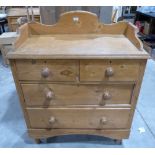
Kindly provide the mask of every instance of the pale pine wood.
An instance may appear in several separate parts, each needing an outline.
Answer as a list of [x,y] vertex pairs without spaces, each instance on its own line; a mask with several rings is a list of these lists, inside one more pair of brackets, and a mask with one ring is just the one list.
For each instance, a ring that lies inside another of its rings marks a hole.
[[[80,76],[79,73],[79,65],[78,67],[79,62],[74,60],[55,60],[51,61],[47,60],[46,61],[42,60],[36,60],[38,61],[32,60],[19,60],[15,62],[18,70],[18,76],[20,80],[36,80],[57,81],[76,81],[78,77],[79,79],[80,77],[80,81],[132,81],[136,81],[138,77],[139,71],[139,62],[138,60],[133,62],[132,60],[81,60],[80,63]],[[49,69],[51,73],[49,77],[47,78],[42,78],[41,74],[42,70],[47,67]],[[114,75],[110,77],[106,77],[106,69],[111,66],[113,66],[112,67],[114,71]]]
[[[62,34],[70,34],[74,33],[76,34],[83,33],[81,34],[96,32],[96,30],[98,26],[98,20],[96,15],[92,13],[88,13],[85,11],[72,11],[65,13],[61,14],[60,18],[57,24],[51,26],[47,25],[46,26],[42,24],[37,24],[33,23],[29,25],[30,27],[31,33],[32,35],[41,34],[51,34],[55,33]],[[73,21],[73,17],[79,17],[79,23],[78,21],[75,25],[75,22]]]
[[[31,127],[32,128],[66,128],[75,129],[73,128],[80,129],[89,129],[87,128],[95,129],[99,129],[116,128],[114,129],[123,128],[127,128],[128,121],[130,112],[130,108],[117,108],[113,109],[96,108],[97,109],[91,108],[68,108],[70,109],[64,108],[50,108],[46,109],[38,108],[27,108],[27,111],[29,116]],[[48,123],[51,117],[54,117],[56,121],[52,124]],[[100,120],[101,122],[102,117],[106,117],[106,121],[105,124],[101,124]]]
[[141,60],[139,68],[139,75],[137,83],[134,89],[131,101],[132,106],[131,109],[131,115],[130,113],[131,116],[129,122],[129,129],[131,127],[132,119],[133,121],[134,112],[136,108],[137,102],[139,96],[141,85],[143,78],[143,77],[145,70],[147,60],[142,60],[144,61]]
[[[48,60],[20,60],[16,61],[16,64],[18,72],[18,76],[20,80],[34,80],[51,81],[76,81],[78,76],[79,68],[78,61],[72,60],[52,60],[54,61]],[[42,71],[44,68],[48,68],[50,70],[50,74],[49,77],[45,78],[41,76]]]
[[118,35],[122,34],[123,36],[128,26],[128,23],[126,22],[119,22],[117,23],[113,24],[115,23],[109,24],[104,24],[100,23],[98,27],[98,33],[105,34],[109,34]]
[[[76,106],[85,105],[94,105],[102,107],[107,106],[113,106],[117,107],[120,103],[121,106],[126,105],[124,106],[130,105],[131,95],[132,95],[133,85],[127,84],[122,85],[118,84],[101,85],[99,84],[82,84],[78,85],[74,84],[22,84],[22,88],[24,95],[25,101],[28,106],[40,106],[44,107],[53,106],[73,106],[78,105]],[[48,91],[53,91],[54,95],[53,99],[49,100],[46,97],[45,90],[48,89]],[[109,92],[111,96],[112,97],[108,100],[104,99],[103,96],[105,92]]]
[[19,28],[20,32],[19,30],[19,36],[21,36],[17,38],[15,43],[14,46],[15,47],[19,46],[21,44],[25,41],[27,40],[25,39],[27,39],[29,35],[29,31],[28,26],[29,25],[25,24],[23,25]]
[[126,30],[125,35],[138,49],[143,50],[143,45],[139,38],[138,38],[136,34],[138,33],[138,28],[132,24],[130,23],[129,23]]
[[23,95],[22,90],[20,83],[19,79],[18,81],[17,71],[15,63],[15,60],[10,60],[10,65],[12,72],[12,73],[16,87],[17,92],[19,96],[19,101],[20,99],[21,106],[24,116],[27,127],[28,128],[30,128],[30,124],[29,119],[27,113],[26,106]]
[[[96,60],[81,60],[80,63],[80,80],[83,81],[135,81],[138,79],[139,71],[139,64],[140,64],[138,60],[133,61],[133,60]],[[112,67],[114,71],[114,75],[110,77],[106,76],[106,70],[108,67]]]
[[[59,56],[65,56],[70,55],[70,57],[75,58],[80,55],[84,57],[85,56],[86,48],[89,52],[89,56],[107,57],[111,55],[118,57],[122,57],[124,53],[129,57],[144,57],[144,58],[148,57],[147,53],[142,49],[143,47],[141,41],[137,38],[136,34],[136,30],[134,26],[125,22],[121,22],[116,24],[103,24],[99,23],[96,14],[90,13],[83,11],[82,12],[76,11],[70,11],[72,12],[62,14],[60,19],[58,23],[54,25],[50,26],[45,25],[37,23],[30,23],[22,29],[28,29],[30,35],[29,38],[26,34],[27,43],[28,47],[23,45],[22,48],[19,48],[14,55],[15,56],[21,58],[25,56],[29,58],[34,56],[32,50],[33,46],[39,47],[37,51],[39,50],[38,54],[37,58],[44,58],[51,57],[55,58]],[[25,36],[21,29],[21,35],[14,46],[17,48],[24,42],[21,36]],[[57,36],[48,36],[56,34],[85,34],[84,37],[77,35],[68,35],[63,39],[64,35],[56,37]],[[49,35],[45,37],[43,36],[37,38],[40,39],[36,41],[35,35]],[[93,47],[99,47],[97,55],[94,52]],[[49,55],[49,49],[47,44],[51,46],[53,54],[51,52]],[[78,18],[80,21],[74,22],[73,18]],[[75,47],[80,52],[82,53],[78,53],[72,48]],[[111,34],[114,36],[105,36],[105,34]],[[76,44],[70,49],[69,45],[73,45],[71,44]],[[66,47],[66,49],[61,50],[61,46]],[[91,39],[89,34],[94,34]],[[81,46],[77,46],[76,41],[78,42]],[[102,36],[96,36],[96,34],[100,34]],[[120,35],[120,37],[115,37],[115,35]],[[55,44],[50,44],[51,40]],[[65,54],[61,51],[66,51]],[[123,46],[117,46],[121,44]],[[86,46],[82,46],[83,43]],[[44,51],[39,51],[42,49]],[[128,46],[128,49],[125,48]],[[52,57],[49,56],[52,54]],[[10,57],[11,59],[11,54]],[[12,57],[13,59],[13,54]]]
[[[24,40],[24,43],[11,55],[8,56],[11,58],[23,58],[32,59],[30,58],[36,59],[51,58],[49,59],[64,58],[68,59],[70,58],[74,59],[85,58],[95,58],[99,59],[108,58],[116,58],[114,59],[123,58],[124,58],[125,55],[127,58],[147,58],[148,54],[144,51],[139,51],[127,38],[122,35],[109,35],[93,34],[87,35],[89,34],[67,35],[51,35],[45,36],[43,35],[38,37],[36,36],[32,36],[29,38],[25,38],[29,35],[26,34],[21,36],[23,36],[23,38],[19,38],[19,41],[16,42],[16,47],[18,47]],[[25,27],[28,25],[24,25]],[[95,52],[98,51],[97,53]]]

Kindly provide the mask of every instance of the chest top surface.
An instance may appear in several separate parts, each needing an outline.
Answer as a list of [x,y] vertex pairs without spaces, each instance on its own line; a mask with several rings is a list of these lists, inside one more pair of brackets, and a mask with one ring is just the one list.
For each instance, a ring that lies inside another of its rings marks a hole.
[[58,23],[50,26],[37,23],[30,23],[23,25],[20,29],[20,35],[17,39],[15,45],[15,52],[8,54],[8,59],[58,59],[91,59],[89,58],[102,59],[106,58],[123,59],[125,58],[130,59],[148,59],[148,54],[144,50],[141,42],[137,36],[137,30],[135,26],[130,23],[125,22],[121,22],[114,24],[104,24],[99,22],[96,15],[88,12],[82,11],[73,11],[61,15],[60,19]]

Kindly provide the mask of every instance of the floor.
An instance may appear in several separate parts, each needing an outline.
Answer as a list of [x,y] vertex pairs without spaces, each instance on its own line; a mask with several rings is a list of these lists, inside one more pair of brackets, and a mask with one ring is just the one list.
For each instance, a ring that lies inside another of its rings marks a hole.
[[131,132],[129,139],[123,141],[122,145],[116,145],[112,139],[96,136],[81,135],[77,135],[61,136],[48,139],[48,143],[36,144],[34,143],[33,139],[29,138],[29,137],[26,131],[26,128],[16,91],[10,68],[7,68],[2,65],[2,59],[0,54],[0,147],[56,147],[54,148],[62,147],[91,148],[108,148],[115,147],[119,148],[140,147],[155,147],[155,93],[154,95],[155,87],[155,61],[150,59],[147,64],[145,75],[143,81],[139,98],[133,121]]

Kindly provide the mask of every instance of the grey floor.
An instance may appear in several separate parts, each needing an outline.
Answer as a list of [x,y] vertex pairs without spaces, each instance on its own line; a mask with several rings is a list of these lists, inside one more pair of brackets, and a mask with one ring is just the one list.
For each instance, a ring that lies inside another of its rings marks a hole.
[[85,147],[108,148],[115,147],[119,148],[137,147],[155,147],[155,61],[151,60],[148,61],[145,74],[143,81],[139,98],[133,121],[131,132],[129,139],[123,141],[122,145],[117,145],[110,139],[98,136],[78,135],[61,136],[48,139],[48,143],[38,144],[40,145],[34,143],[33,139],[29,138],[29,137],[26,131],[26,128],[16,91],[10,68],[7,68],[2,65],[2,59],[0,55],[0,147],[57,147],[70,147],[87,148]]

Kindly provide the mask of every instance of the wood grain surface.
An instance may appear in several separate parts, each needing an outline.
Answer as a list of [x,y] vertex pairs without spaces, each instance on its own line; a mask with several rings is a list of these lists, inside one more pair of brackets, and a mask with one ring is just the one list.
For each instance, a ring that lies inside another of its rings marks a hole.
[[[68,108],[70,109],[64,108],[50,108],[46,109],[38,108],[27,108],[31,126],[33,128],[66,128],[75,129],[73,128],[85,129],[89,128],[93,129],[116,128],[114,129],[123,128],[127,128],[128,126],[128,120],[130,115],[130,109],[124,108],[126,109],[115,109],[89,108],[81,108],[83,109],[77,108]],[[55,117],[55,121],[52,125],[49,121],[51,117]],[[102,117],[103,118],[107,119],[106,120],[103,124],[101,121]]]
[[[73,106],[90,105],[88,106],[94,105],[102,107],[107,106],[115,106],[116,108],[121,105],[121,106],[126,105],[124,106],[130,105],[131,98],[133,89],[133,85],[129,84],[107,84],[103,85],[97,84],[82,84],[78,85],[74,84],[62,84],[58,83],[60,84],[22,84],[22,88],[24,95],[25,101],[28,107],[29,106],[40,106],[44,107],[55,106],[61,107],[59,106]],[[46,96],[48,92],[53,92],[54,94],[53,98],[49,99]],[[107,91],[110,95],[110,98],[108,99],[104,97],[104,95]]]
[[[35,60],[37,61],[29,60],[17,60],[16,63],[17,68],[18,72],[18,76],[20,80],[34,80],[51,81],[76,81],[76,78],[79,74],[79,67],[78,63],[80,62],[73,60],[52,60],[54,61],[48,60]],[[50,73],[48,74],[50,75],[46,78],[42,77],[42,71],[46,68],[48,68]]]
[[[80,80],[83,81],[135,81],[138,79],[139,71],[139,67],[140,61],[138,60],[132,61],[134,60],[81,60],[80,63]],[[108,68],[110,67],[112,68],[114,73],[113,74],[112,76],[107,76],[106,73],[107,68]]]
[[[8,55],[9,58],[31,58],[35,59],[39,58],[44,59],[50,58],[51,59],[64,57],[67,58],[90,58],[94,57],[99,58],[111,58],[109,57],[118,58],[124,58],[124,56],[128,58],[142,58],[146,59],[149,55],[143,50],[143,46],[141,42],[137,37],[137,29],[133,25],[126,22],[122,22],[114,24],[104,24],[99,22],[97,17],[95,14],[84,11],[71,11],[61,15],[60,19],[57,24],[50,26],[45,25],[37,23],[31,23],[23,25],[20,29],[21,33],[20,37],[16,40],[15,47],[18,49],[12,54]],[[28,35],[24,35],[25,31],[28,31]]]

